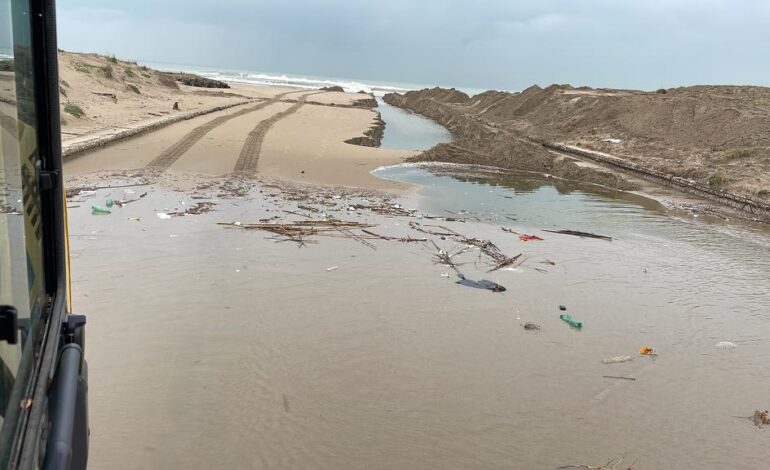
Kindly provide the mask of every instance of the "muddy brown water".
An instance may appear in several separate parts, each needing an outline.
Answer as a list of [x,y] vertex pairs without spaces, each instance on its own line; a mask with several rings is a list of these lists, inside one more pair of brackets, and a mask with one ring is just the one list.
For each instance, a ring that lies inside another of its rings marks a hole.
[[[621,456],[636,468],[763,468],[769,432],[740,417],[768,407],[770,311],[768,233],[761,228],[724,221],[711,223],[668,212],[649,200],[524,178],[505,182],[403,169],[379,176],[423,184],[421,191],[400,203],[419,210],[415,217],[391,217],[346,209],[348,203],[362,201],[341,196],[334,207],[315,206],[338,218],[373,222],[379,234],[421,237],[408,224],[438,225],[471,236],[493,240],[508,256],[523,252],[529,259],[514,271],[486,272],[490,265],[473,250],[456,258],[464,275],[472,279],[488,279],[509,289],[501,294],[455,285],[452,270],[433,263],[434,248],[429,244],[374,241],[376,251],[348,238],[322,238],[304,247],[271,239],[269,234],[219,226],[222,221],[252,222],[278,215],[284,220],[305,218],[286,213],[304,202],[286,202],[271,188],[255,184],[243,198],[221,197],[218,189],[176,191],[162,185],[130,188],[149,195],[107,216],[92,216],[89,204],[131,197],[118,188],[70,200],[70,228],[75,309],[89,315],[87,356],[90,364],[92,468],[460,468],[552,468],[569,464],[597,465]],[[162,220],[155,213],[187,208],[199,200],[216,202],[214,212]],[[616,238],[611,242],[545,233],[544,228],[591,230]],[[586,326],[579,332],[558,318],[560,303]],[[544,241],[522,242],[499,226],[543,237]],[[464,223],[426,219],[427,214],[450,215],[467,219]],[[628,363],[605,365],[601,359],[621,355],[635,357]],[[431,236],[446,251],[462,249],[462,244]],[[654,347],[658,357],[639,357],[642,346]],[[539,333],[523,329],[525,321],[541,325]],[[727,351],[714,346],[722,340],[737,346]],[[636,381],[608,379],[605,375],[634,377]]]

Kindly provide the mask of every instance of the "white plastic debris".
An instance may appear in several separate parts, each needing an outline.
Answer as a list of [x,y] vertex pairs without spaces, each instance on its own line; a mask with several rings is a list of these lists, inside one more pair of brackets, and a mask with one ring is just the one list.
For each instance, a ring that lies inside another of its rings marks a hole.
[[614,144],[618,144],[622,143],[622,141],[621,139],[613,138],[606,138],[608,139],[603,139],[603,142],[606,142]]
[[449,273],[442,273],[441,276],[444,277],[448,278],[450,276]]
[[717,349],[726,350],[734,349],[737,348],[737,345],[731,342],[727,341],[720,341],[713,346],[717,348]]
[[237,221],[235,222],[234,223],[235,226],[240,226],[241,224],[241,222],[239,221]]
[[625,355],[627,356],[618,356],[606,358],[601,361],[605,364],[611,364],[627,362],[631,361],[634,359],[630,356]]
[[327,270],[325,271],[329,272],[333,271],[339,268],[338,266],[332,266],[325,269]]
[[172,218],[171,217],[169,214],[160,212],[158,213],[156,213],[156,214],[158,218],[163,220],[168,219]]

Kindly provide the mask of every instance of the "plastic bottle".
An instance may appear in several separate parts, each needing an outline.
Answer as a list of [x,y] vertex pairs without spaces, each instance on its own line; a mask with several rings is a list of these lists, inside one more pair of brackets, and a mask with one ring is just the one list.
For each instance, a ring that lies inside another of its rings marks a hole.
[[106,199],[106,205],[108,208],[113,206],[114,202],[111,198],[107,198],[109,199]]
[[91,206],[92,210],[92,215],[105,215],[112,214],[110,210],[104,207],[97,205],[93,205]]
[[583,324],[582,322],[575,319],[570,315],[568,314],[562,314],[561,313],[560,318],[571,326],[578,329],[582,328]]

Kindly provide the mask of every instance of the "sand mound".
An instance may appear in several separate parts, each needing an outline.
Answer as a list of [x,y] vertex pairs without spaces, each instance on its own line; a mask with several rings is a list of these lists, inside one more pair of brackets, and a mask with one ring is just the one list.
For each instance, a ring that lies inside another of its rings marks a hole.
[[[527,170],[534,166],[531,158],[542,153],[518,141],[512,148],[499,149],[500,144],[526,136],[542,140],[563,142],[620,156],[650,168],[703,183],[715,188],[762,199],[770,199],[770,88],[742,86],[696,86],[649,92],[626,90],[575,88],[568,85],[552,85],[546,88],[533,86],[519,93],[490,91],[471,97],[455,90],[429,89],[385,97],[387,102],[416,111],[434,119],[453,130],[460,146],[466,138],[475,142],[474,153],[489,155],[488,161],[500,160],[499,151],[516,154],[504,166],[520,165]],[[489,142],[479,141],[481,128],[496,129],[512,136],[504,138],[495,135]],[[425,158],[438,157],[431,152]]]

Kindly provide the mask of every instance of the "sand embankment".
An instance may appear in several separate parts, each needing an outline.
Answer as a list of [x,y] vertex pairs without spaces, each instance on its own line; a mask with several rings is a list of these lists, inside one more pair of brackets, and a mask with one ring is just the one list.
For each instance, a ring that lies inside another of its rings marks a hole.
[[719,199],[722,193],[747,202],[750,210],[766,210],[770,199],[770,88],[700,86],[650,92],[577,88],[564,85],[553,85],[545,89],[535,86],[519,93],[489,91],[472,97],[456,90],[434,89],[385,96],[387,102],[425,115],[448,127],[458,140],[452,144],[439,146],[421,155],[419,159],[491,164],[502,167],[547,172],[560,176],[597,182],[623,188],[624,183],[597,180],[595,172],[575,171],[574,163],[542,147],[541,142],[558,143],[591,151],[607,153],[630,164],[619,167],[644,175],[646,168],[650,176],[660,173],[673,185],[680,180],[688,183],[679,187],[696,187],[704,189],[701,193]]
[[214,175],[263,173],[285,179],[325,184],[372,187],[382,189],[400,189],[406,186],[372,177],[368,172],[379,166],[401,162],[416,152],[376,148],[382,135],[382,122],[374,107],[376,103],[371,95],[330,90],[307,90],[282,87],[231,84],[226,90],[191,87],[174,80],[167,74],[116,59],[92,54],[63,53],[60,59],[62,66],[62,88],[63,144],[65,156],[65,171],[72,175],[105,170],[181,171]]

